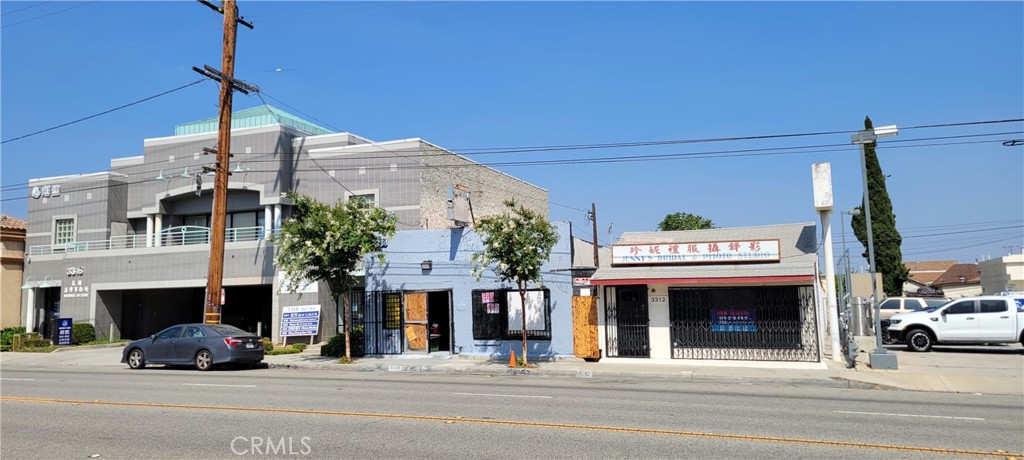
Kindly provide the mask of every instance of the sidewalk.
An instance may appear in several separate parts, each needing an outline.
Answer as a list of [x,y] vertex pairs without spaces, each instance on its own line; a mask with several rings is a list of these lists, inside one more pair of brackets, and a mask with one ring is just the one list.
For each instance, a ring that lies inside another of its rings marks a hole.
[[272,368],[316,369],[355,372],[416,372],[459,373],[482,375],[517,374],[535,376],[569,376],[582,378],[607,377],[676,379],[696,383],[722,383],[760,385],[809,385],[829,387],[989,394],[1024,395],[1024,350],[1019,345],[1006,347],[962,347],[973,349],[951,352],[913,353],[898,351],[899,370],[874,370],[867,365],[867,351],[861,353],[855,368],[847,369],[844,365],[830,361],[819,363],[626,359],[603,359],[598,362],[588,362],[581,359],[535,360],[536,368],[511,369],[506,358],[470,357],[440,353],[428,355],[400,355],[357,358],[353,364],[339,364],[338,359],[319,356],[319,346],[313,346],[298,354],[267,356],[264,361]]

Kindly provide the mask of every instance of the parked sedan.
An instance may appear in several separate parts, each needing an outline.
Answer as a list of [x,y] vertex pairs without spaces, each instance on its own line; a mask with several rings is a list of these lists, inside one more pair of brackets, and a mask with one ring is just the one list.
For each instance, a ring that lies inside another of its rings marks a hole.
[[126,363],[133,369],[142,369],[148,364],[183,365],[193,364],[196,369],[203,371],[210,370],[214,365],[228,363],[260,363],[264,357],[263,338],[233,326],[220,324],[179,324],[165,329],[149,337],[131,342],[125,347],[121,362]]

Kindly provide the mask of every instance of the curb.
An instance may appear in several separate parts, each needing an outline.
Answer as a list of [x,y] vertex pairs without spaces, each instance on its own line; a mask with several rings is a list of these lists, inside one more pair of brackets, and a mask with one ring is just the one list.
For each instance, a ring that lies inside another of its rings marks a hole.
[[69,346],[59,346],[51,353],[56,353],[62,351],[89,350],[92,349],[120,348],[125,347],[130,342],[118,342],[120,343],[100,344],[89,345]]

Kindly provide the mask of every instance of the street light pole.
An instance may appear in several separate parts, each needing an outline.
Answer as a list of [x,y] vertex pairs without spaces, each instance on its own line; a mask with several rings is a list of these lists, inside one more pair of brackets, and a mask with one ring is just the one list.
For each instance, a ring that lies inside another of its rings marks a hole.
[[876,349],[869,354],[869,363],[872,368],[883,369],[898,369],[896,354],[888,352],[882,345],[881,336],[881,328],[879,304],[877,300],[876,271],[873,242],[873,236],[870,201],[870,192],[868,186],[866,159],[866,144],[876,144],[877,138],[896,136],[898,132],[896,125],[890,125],[857,132],[851,136],[851,143],[860,145],[860,155],[864,196],[864,208],[868,243],[869,271],[871,279],[871,306],[873,314],[874,332],[876,343]]
[[845,290],[847,297],[847,308],[849,308],[849,301],[852,297],[852,283],[850,279],[850,271],[849,256],[846,244],[845,233],[845,222],[843,216],[844,214],[848,214],[852,217],[860,214],[860,210],[854,209],[850,211],[840,211],[841,219],[842,255],[843,253],[844,263]]

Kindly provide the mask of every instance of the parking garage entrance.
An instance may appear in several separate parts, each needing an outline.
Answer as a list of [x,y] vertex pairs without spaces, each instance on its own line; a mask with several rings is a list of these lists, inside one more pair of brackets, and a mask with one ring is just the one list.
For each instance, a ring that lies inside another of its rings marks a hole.
[[[174,324],[203,322],[205,287],[199,288],[142,289],[99,292],[99,304],[106,306],[106,311],[122,339],[133,339],[146,337]],[[271,285],[254,285],[250,286],[225,286],[225,303],[222,309],[222,322],[252,333],[259,333],[266,338],[271,336],[273,294]]]

